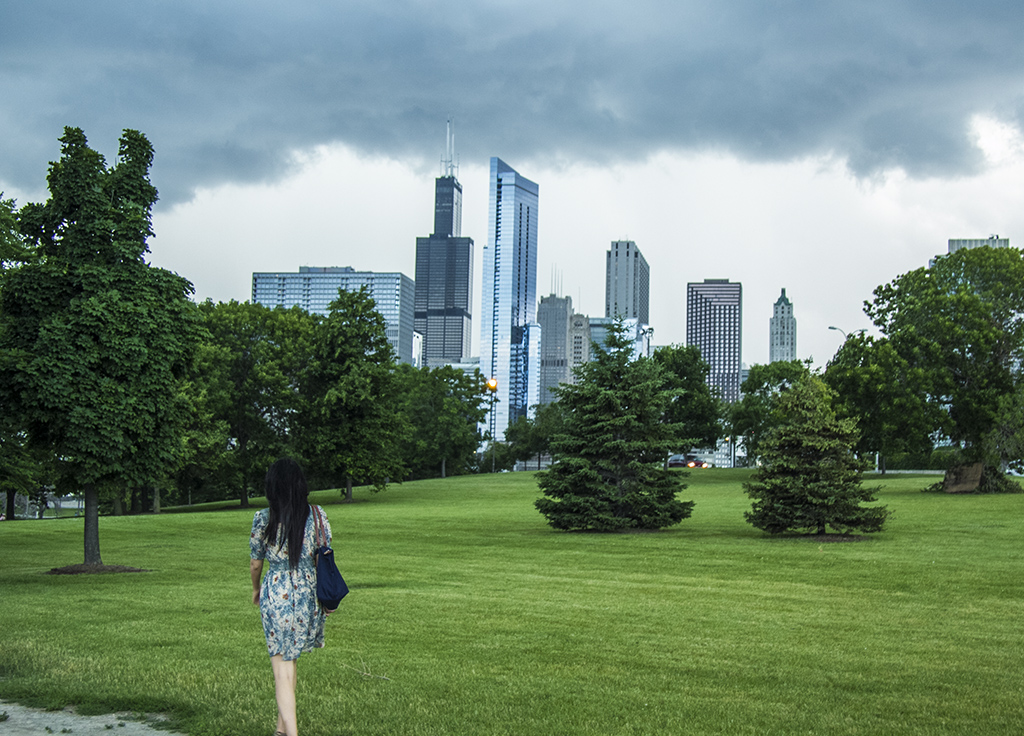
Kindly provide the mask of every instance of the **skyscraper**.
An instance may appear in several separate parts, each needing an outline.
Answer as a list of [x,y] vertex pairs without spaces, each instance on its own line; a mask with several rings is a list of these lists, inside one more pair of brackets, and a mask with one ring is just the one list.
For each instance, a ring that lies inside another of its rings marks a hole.
[[472,322],[471,309],[474,241],[470,238],[461,236],[462,188],[456,177],[451,129],[449,125],[446,157],[442,176],[436,179],[434,231],[430,236],[417,238],[415,279],[416,285],[414,316],[415,330],[422,335],[423,365],[429,367],[463,360],[470,352]]
[[297,305],[310,312],[326,314],[331,302],[337,299],[339,290],[356,291],[365,286],[386,323],[387,338],[399,360],[410,364],[414,362],[413,343],[413,304],[415,285],[412,279],[400,272],[382,273],[356,271],[350,267],[301,267],[297,273],[259,272],[252,275],[252,302],[272,308],[278,306],[288,308]]
[[649,266],[634,241],[626,241],[612,241],[611,246],[606,255],[606,296],[605,317],[626,319],[637,318],[641,324],[649,324],[649,283],[650,277]]
[[540,387],[539,404],[548,404],[557,399],[552,389],[563,383],[570,383],[571,375],[570,371],[572,343],[570,333],[572,326],[573,307],[571,297],[560,297],[552,295],[540,299],[537,316],[542,333],[540,363]]
[[570,377],[576,368],[590,361],[591,334],[589,316],[577,313],[571,316],[569,339],[570,343],[569,360]]
[[740,392],[742,313],[742,288],[740,283],[731,283],[726,279],[705,279],[703,283],[688,283],[687,288],[687,322],[686,335],[687,343],[699,347],[703,358],[710,368],[708,381],[711,386],[719,389],[722,399],[730,403],[738,400]]
[[485,377],[497,379],[497,392],[489,423],[493,438],[500,440],[509,424],[526,415],[530,407],[538,403],[540,327],[536,322],[536,286],[538,186],[495,157],[490,159],[488,237],[483,256],[483,276],[481,322],[480,367]]
[[796,360],[796,321],[793,315],[793,305],[787,297],[785,288],[781,288],[781,295],[774,305],[773,314],[770,323],[769,362]]

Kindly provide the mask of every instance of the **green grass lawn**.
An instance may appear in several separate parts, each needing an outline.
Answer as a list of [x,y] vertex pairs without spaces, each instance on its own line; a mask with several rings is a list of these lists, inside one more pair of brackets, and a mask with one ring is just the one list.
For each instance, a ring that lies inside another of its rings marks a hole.
[[[935,477],[887,476],[879,499],[895,512],[884,532],[857,542],[824,544],[807,538],[769,538],[743,521],[750,503],[740,487],[745,471],[715,470],[694,472],[681,498],[696,501],[693,517],[666,531],[631,534],[569,534],[552,531],[531,505],[538,493],[532,473],[502,474],[403,484],[376,495],[359,488],[356,503],[342,505],[336,491],[313,494],[328,509],[340,565],[353,591],[327,623],[327,648],[303,655],[299,665],[299,724],[304,736],[351,734],[1024,734],[1024,496],[956,496],[919,493]],[[230,506],[220,511],[100,519],[103,562],[151,569],[135,575],[49,576],[43,570],[82,561],[82,520],[0,523],[0,698],[53,706],[77,702],[86,712],[126,709],[170,712],[190,735],[271,735],[275,718],[273,684],[257,610],[249,603],[248,534],[253,511]]]

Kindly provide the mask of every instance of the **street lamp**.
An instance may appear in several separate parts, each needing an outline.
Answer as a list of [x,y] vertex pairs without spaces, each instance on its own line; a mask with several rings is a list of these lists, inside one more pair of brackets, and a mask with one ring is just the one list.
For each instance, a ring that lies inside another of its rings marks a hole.
[[[849,337],[846,332],[840,328],[836,326],[829,326],[828,329],[838,331],[843,335],[844,341]],[[853,334],[862,333],[866,332],[866,328],[862,328],[854,331]]]
[[496,378],[492,377],[486,381],[486,389],[490,396],[490,417],[489,428],[491,440],[492,468],[492,473],[495,473],[495,443],[496,425],[495,406],[497,397],[498,381]]

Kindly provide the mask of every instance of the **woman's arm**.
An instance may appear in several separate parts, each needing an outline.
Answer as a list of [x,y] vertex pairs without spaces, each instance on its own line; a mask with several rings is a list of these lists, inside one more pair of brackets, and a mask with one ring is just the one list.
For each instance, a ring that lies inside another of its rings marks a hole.
[[259,605],[260,599],[260,584],[264,560],[260,559],[250,559],[250,570],[252,585],[252,601],[254,605]]

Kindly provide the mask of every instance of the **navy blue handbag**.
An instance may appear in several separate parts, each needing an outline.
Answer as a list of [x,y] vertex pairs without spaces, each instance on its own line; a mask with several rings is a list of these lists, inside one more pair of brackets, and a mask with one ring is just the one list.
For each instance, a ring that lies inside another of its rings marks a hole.
[[310,507],[313,513],[316,532],[316,550],[314,556],[317,578],[316,593],[321,606],[328,611],[336,610],[342,599],[348,594],[349,590],[336,564],[333,549],[328,545],[319,507],[314,505]]

